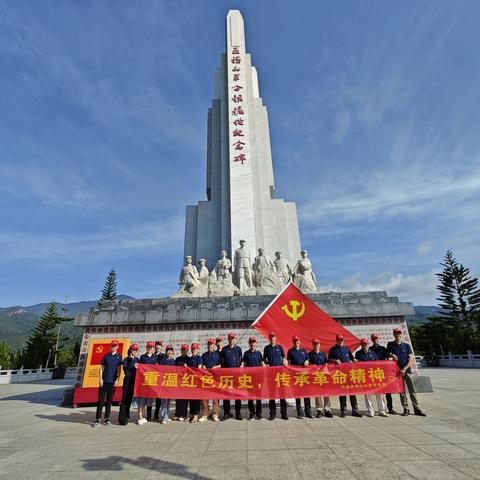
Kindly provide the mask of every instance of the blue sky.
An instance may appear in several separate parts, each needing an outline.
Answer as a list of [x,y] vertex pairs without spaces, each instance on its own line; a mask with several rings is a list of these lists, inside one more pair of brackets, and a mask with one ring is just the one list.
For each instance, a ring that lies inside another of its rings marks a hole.
[[435,271],[448,248],[479,277],[480,201],[480,49],[478,39],[479,2],[316,1],[276,1],[126,1],[40,2],[32,1],[0,3],[0,306],[24,305],[68,297],[70,301],[97,298],[109,268],[117,269],[120,292],[140,298],[173,294],[182,259],[185,205],[205,198],[206,114],[212,98],[214,73],[224,48],[224,20],[229,8],[240,8],[246,24],[247,48],[259,73],[260,91],[269,111],[277,196],[297,202],[303,247],[308,248],[321,286],[336,290],[386,289],[391,294],[418,304],[435,304]]

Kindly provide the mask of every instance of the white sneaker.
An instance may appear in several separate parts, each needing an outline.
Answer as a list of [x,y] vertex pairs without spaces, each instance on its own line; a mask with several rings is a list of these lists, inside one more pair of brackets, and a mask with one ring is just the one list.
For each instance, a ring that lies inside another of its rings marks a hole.
[[212,417],[214,422],[219,422],[219,420],[218,415],[213,415],[213,417]]
[[382,417],[388,417],[388,414],[385,412],[379,412],[378,415]]
[[205,422],[207,421],[207,417],[205,416],[201,416],[198,420],[198,422]]
[[374,417],[374,412],[368,412],[367,416],[371,418]]
[[141,420],[140,418],[137,422],[138,425],[142,425],[146,423],[147,423],[147,419],[143,418]]
[[185,420],[185,418],[183,417],[178,417],[178,421],[180,422],[184,422]]
[[165,420],[163,420],[160,422],[162,425],[166,425],[167,424],[167,420],[163,419]]

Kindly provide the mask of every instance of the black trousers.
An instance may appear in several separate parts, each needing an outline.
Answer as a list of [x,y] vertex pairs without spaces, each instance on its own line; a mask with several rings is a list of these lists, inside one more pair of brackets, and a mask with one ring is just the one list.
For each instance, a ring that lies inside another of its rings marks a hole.
[[175,417],[180,417],[185,418],[187,417],[189,400],[181,399],[177,399],[176,402]]
[[[230,414],[230,400],[224,400],[223,403],[223,409],[224,415],[226,414]],[[241,414],[241,400],[235,400],[235,413],[237,414]]]
[[189,400],[190,410],[190,414],[191,416],[195,415],[199,415],[201,402],[200,400]]
[[99,420],[101,419],[103,407],[105,404],[105,414],[104,418],[107,419],[110,417],[111,406],[113,398],[114,392],[114,383],[104,383],[102,387],[99,387],[97,408],[96,413],[96,419]]
[[122,398],[121,403],[124,408],[124,411],[128,420],[130,417],[130,411],[133,398],[134,391],[135,377],[125,376],[124,378],[122,392]]
[[[358,406],[357,399],[355,395],[351,395],[352,396],[349,396],[352,411],[358,411]],[[340,407],[342,411],[346,410],[347,400],[346,401],[347,396],[341,396],[339,397],[340,401]]]
[[[269,411],[271,416],[276,416],[276,402],[274,399],[270,400],[269,401]],[[281,399],[280,402],[280,407],[281,415],[287,415],[287,406],[286,399]]]
[[159,398],[157,398],[155,402],[155,406],[154,419],[158,420],[159,419],[159,415],[161,406],[161,399]]
[[[304,398],[304,403],[305,413],[310,414],[311,414],[311,402],[310,398]],[[295,399],[296,405],[297,414],[300,415],[302,412],[301,403],[301,399]]]
[[248,407],[250,414],[253,414],[257,416],[261,416],[262,414],[262,404],[261,400],[249,400],[248,403]]
[[391,394],[389,393],[388,393],[384,396],[386,396],[387,410],[389,411],[393,410],[393,399]]

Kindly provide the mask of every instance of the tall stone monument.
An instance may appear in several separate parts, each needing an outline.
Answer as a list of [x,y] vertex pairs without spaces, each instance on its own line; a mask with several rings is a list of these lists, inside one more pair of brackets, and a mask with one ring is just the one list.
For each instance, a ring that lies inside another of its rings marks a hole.
[[296,207],[294,203],[275,198],[275,192],[267,109],[260,96],[257,72],[246,49],[245,35],[243,18],[238,10],[230,10],[226,20],[226,53],[221,55],[219,67],[216,72],[214,98],[208,112],[206,199],[193,206],[187,206],[186,216],[184,256],[190,255],[195,259],[206,258],[208,268],[213,269],[221,250],[226,250],[230,259],[234,259],[234,253],[241,239],[245,241],[252,254],[262,247],[269,257],[274,258],[276,250],[282,251],[284,257],[293,265],[297,260],[301,249]]

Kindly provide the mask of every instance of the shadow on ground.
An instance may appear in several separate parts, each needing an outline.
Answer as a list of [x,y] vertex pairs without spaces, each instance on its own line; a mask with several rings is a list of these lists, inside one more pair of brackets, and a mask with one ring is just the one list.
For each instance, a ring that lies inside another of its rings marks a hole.
[[119,456],[111,456],[100,459],[89,459],[81,460],[84,462],[83,466],[84,470],[92,472],[97,471],[110,472],[117,472],[123,470],[122,465],[131,465],[158,473],[167,473],[171,476],[177,476],[184,479],[210,480],[206,477],[202,476],[194,472],[190,471],[187,466],[157,458],[143,456],[136,459],[132,459]]
[[76,423],[83,424],[91,426],[95,419],[95,416],[93,412],[80,412],[76,411],[68,414],[61,414],[49,415],[39,414],[35,415],[37,418],[54,421],[60,422],[71,423]]

